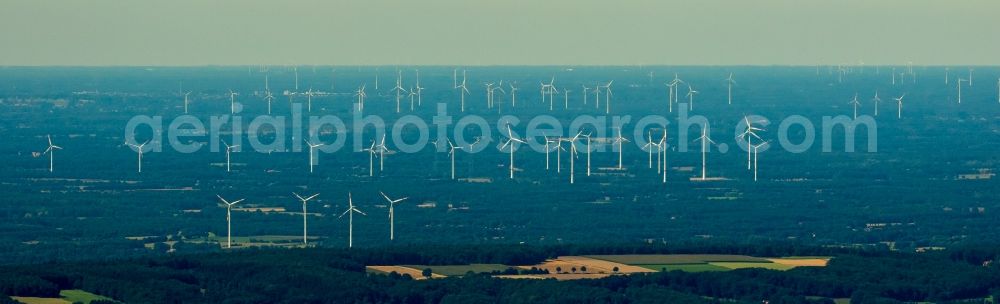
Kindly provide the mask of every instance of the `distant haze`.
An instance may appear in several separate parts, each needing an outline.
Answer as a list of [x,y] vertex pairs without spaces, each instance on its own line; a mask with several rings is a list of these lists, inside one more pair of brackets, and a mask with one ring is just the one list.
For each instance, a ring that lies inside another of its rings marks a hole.
[[240,65],[244,64],[347,65],[749,65],[877,64],[958,65],[997,65],[1000,61],[1000,0],[852,0],[830,1],[792,0],[710,0],[688,1],[641,0],[519,0],[497,1],[453,0],[396,1],[378,0],[286,1],[241,0],[217,1],[99,1],[4,0],[0,2],[0,65]]

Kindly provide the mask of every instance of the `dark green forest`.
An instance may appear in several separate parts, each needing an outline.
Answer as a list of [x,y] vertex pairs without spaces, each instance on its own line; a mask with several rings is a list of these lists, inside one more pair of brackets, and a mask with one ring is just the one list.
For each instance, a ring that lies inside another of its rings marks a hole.
[[[543,246],[494,245],[480,246],[403,246],[361,249],[267,249],[130,259],[118,261],[66,262],[1,267],[0,293],[16,296],[57,297],[60,290],[81,289],[129,303],[527,303],[760,303],[832,303],[832,299],[852,298],[852,303],[941,302],[986,302],[989,295],[1000,295],[1000,269],[990,262],[1000,255],[999,246],[972,246],[931,253],[901,253],[882,250],[844,249],[787,245],[736,246],[709,244],[674,244],[670,246],[657,245]],[[633,254],[638,253],[710,253],[764,256],[815,255],[835,256],[827,267],[803,267],[785,271],[759,269],[690,273],[674,271],[569,281],[492,278],[487,273],[418,281],[406,275],[366,274],[365,265],[419,264],[430,265],[481,263],[525,265],[562,255],[602,254]]]

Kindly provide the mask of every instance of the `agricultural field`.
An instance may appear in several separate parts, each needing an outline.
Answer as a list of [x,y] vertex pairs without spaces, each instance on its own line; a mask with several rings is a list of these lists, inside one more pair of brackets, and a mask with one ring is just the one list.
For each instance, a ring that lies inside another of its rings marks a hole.
[[[521,270],[521,274],[505,273],[496,277],[516,279],[540,279],[551,278],[559,280],[567,280],[599,278],[615,275],[669,271],[699,272],[714,271],[727,271],[746,268],[760,268],[783,271],[798,267],[825,267],[830,257],[799,257],[765,258],[740,255],[725,255],[671,254],[669,255],[602,255],[580,256],[562,256],[534,265],[511,266],[499,264],[431,265],[368,266],[369,272],[388,273],[394,271],[401,274],[409,274],[415,278],[423,279],[422,270],[430,268],[434,278],[453,276],[463,276],[469,272],[478,273],[504,272],[511,268]],[[548,273],[523,273],[532,270]]]
[[11,297],[16,301],[27,304],[60,304],[81,303],[88,304],[93,301],[98,300],[112,300],[109,298],[81,290],[62,290],[60,293],[61,298],[20,297]]
[[461,276],[466,274],[470,271],[474,273],[481,273],[502,272],[513,267],[500,264],[471,264],[469,265],[445,265],[441,266],[423,265],[402,265],[405,267],[421,270],[429,268],[432,272],[432,273],[444,276]]

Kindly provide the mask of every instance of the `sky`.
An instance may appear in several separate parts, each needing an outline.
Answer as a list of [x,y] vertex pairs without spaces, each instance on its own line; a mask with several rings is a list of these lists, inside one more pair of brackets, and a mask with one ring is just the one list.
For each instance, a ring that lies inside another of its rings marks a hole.
[[421,0],[336,0],[330,1],[202,0],[147,1],[109,0],[67,1],[53,0],[0,0],[0,65],[151,66],[232,65],[260,64],[273,65],[756,65],[881,64],[952,65],[1000,65],[1000,0],[706,0],[684,1],[658,0]]

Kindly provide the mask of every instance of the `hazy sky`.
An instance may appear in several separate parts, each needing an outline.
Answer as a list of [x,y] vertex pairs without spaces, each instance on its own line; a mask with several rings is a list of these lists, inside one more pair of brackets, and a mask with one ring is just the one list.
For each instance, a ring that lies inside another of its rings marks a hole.
[[1000,65],[1000,0],[851,0],[829,1],[793,0],[709,0],[687,1],[647,0],[440,0],[410,1],[362,0],[288,1],[240,0],[224,1],[152,1],[98,0],[92,1],[0,0],[0,65],[235,65],[239,64],[436,65],[604,65],[667,64],[671,65],[784,64],[800,65],[849,63],[900,64],[911,61],[919,65],[953,64]]

